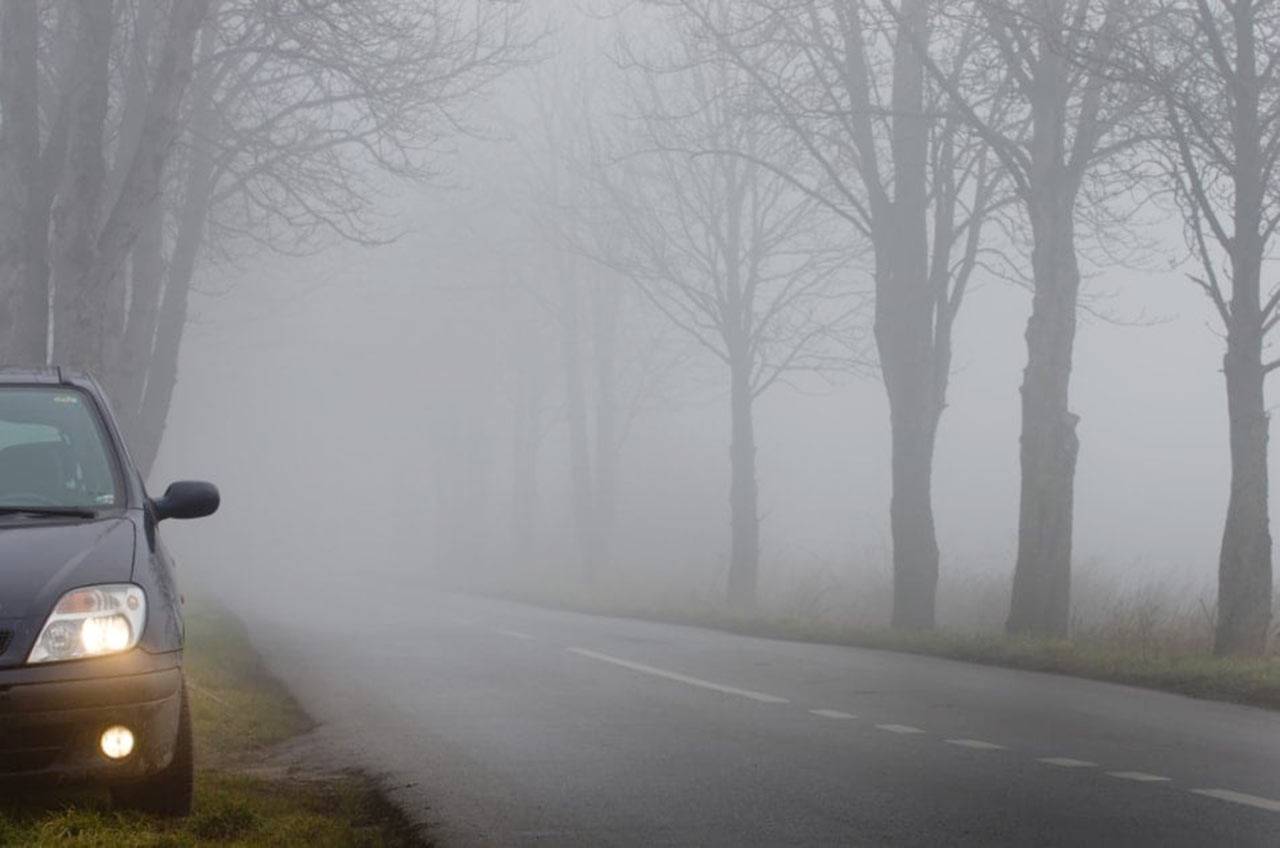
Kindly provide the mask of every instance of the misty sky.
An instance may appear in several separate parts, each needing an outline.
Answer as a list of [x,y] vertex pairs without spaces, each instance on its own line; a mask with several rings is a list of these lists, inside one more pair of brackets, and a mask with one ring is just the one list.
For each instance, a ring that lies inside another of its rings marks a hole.
[[[386,531],[377,543],[355,538],[324,544],[390,564],[431,557],[413,539],[432,530],[430,483],[441,446],[428,431],[433,425],[489,435],[491,452],[473,471],[496,481],[479,506],[489,522],[500,522],[509,488],[502,470],[509,441],[502,416],[509,403],[492,384],[515,323],[495,305],[512,285],[554,292],[554,281],[538,277],[548,262],[527,210],[527,144],[517,127],[483,141],[463,142],[446,186],[389,191],[384,214],[403,238],[383,248],[337,246],[305,259],[267,257],[207,270],[183,356],[182,376],[156,479],[216,473],[228,506],[218,521],[181,531],[216,545],[217,523],[242,522],[266,559],[306,559],[307,543],[285,545],[284,536],[352,508],[357,492],[365,520]],[[1096,568],[1208,590],[1215,573],[1228,481],[1225,404],[1220,367],[1222,345],[1210,306],[1174,264],[1186,254],[1174,213],[1156,213],[1163,223],[1140,234],[1155,246],[1138,268],[1107,268],[1085,282],[1094,307],[1120,323],[1082,313],[1073,374],[1073,408],[1081,417],[1074,560],[1077,573]],[[888,572],[889,431],[884,390],[874,376],[827,381],[813,376],[772,391],[759,403],[757,425],[764,575],[785,565],[820,572],[849,573],[855,564]],[[944,581],[964,573],[1012,574],[1017,521],[1019,396],[1029,292],[986,274],[977,279],[959,318],[952,380],[938,444],[934,494]],[[727,558],[728,421],[723,377],[696,356],[667,380],[666,400],[639,414],[622,454],[618,556],[661,574]],[[550,417],[539,465],[542,537],[567,536],[569,521],[563,427],[557,427],[554,395],[559,384],[552,348],[547,376]],[[494,115],[520,113],[519,78],[490,104]],[[846,284],[867,290],[866,271],[848,271]],[[262,502],[275,504],[276,525],[261,516]],[[498,544],[483,556],[509,557]]]

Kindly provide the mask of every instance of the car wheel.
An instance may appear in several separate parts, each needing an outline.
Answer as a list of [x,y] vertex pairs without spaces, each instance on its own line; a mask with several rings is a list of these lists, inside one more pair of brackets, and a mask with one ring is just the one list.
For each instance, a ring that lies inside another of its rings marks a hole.
[[115,786],[110,789],[113,803],[116,808],[136,811],[171,817],[187,816],[191,811],[194,785],[194,757],[192,727],[187,692],[184,684],[181,696],[179,723],[175,751],[170,764],[161,771],[143,780]]

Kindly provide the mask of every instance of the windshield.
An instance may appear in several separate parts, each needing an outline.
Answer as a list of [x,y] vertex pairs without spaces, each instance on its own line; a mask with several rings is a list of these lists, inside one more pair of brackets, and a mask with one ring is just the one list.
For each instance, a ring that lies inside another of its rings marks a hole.
[[0,509],[15,507],[97,509],[109,508],[120,503],[122,498],[110,451],[90,400],[80,391],[63,387],[0,387]]

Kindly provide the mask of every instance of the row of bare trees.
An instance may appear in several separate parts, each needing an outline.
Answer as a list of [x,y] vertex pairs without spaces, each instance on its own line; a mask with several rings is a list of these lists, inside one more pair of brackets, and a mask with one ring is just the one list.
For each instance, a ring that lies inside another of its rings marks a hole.
[[178,374],[178,358],[194,282],[202,266],[251,257],[257,248],[306,252],[335,237],[371,244],[395,235],[377,218],[376,205],[389,179],[430,176],[445,139],[469,128],[465,109],[505,69],[526,59],[531,42],[516,6],[479,0],[382,0],[354,4],[319,0],[10,0],[0,5],[0,362],[33,365],[50,361],[85,368],[100,376],[130,435],[135,458],[144,471],[155,461]]
[[856,360],[830,346],[853,332],[841,321],[865,265],[873,281],[875,349],[889,404],[892,440],[893,624],[905,628],[934,627],[939,558],[931,492],[935,442],[948,395],[953,329],[974,274],[1018,275],[1032,292],[1021,395],[1021,491],[1009,632],[1068,635],[1078,417],[1069,401],[1085,246],[1124,239],[1136,203],[1172,203],[1182,216],[1195,275],[1223,323],[1232,482],[1221,551],[1216,650],[1222,654],[1258,653],[1266,647],[1273,585],[1268,518],[1266,375],[1280,364],[1265,357],[1267,335],[1280,321],[1280,291],[1265,292],[1262,275],[1280,219],[1275,168],[1280,154],[1280,9],[1274,0],[954,0],[652,0],[642,5],[664,28],[651,42],[629,33],[617,53],[622,111],[588,157],[595,190],[594,229],[609,232],[608,247],[587,253],[630,280],[655,311],[726,365],[732,426],[729,602],[750,606],[760,557],[751,404],[758,394],[791,368]]

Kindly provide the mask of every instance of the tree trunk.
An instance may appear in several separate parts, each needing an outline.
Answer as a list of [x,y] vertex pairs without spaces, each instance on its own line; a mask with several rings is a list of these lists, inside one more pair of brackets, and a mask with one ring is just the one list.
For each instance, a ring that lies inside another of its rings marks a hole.
[[560,281],[561,355],[565,379],[565,410],[567,427],[572,511],[582,577],[588,584],[594,577],[597,553],[592,507],[590,451],[580,338],[578,286],[568,269],[562,269]]
[[[108,97],[108,57],[112,24],[111,2],[77,0],[71,4],[79,16],[78,38],[84,39],[85,61],[76,63],[77,72],[71,75],[75,100],[68,150],[68,174],[55,216],[55,235],[64,230],[57,240],[62,246],[54,261],[55,351],[59,361],[100,372],[112,363],[124,328],[125,285],[121,272],[151,206],[159,200],[165,167],[178,129],[178,113],[192,73],[196,38],[211,0],[177,0],[172,4],[142,122],[137,130],[127,127],[126,138],[136,135],[136,150],[119,154],[120,163],[128,162],[116,197],[106,196],[109,189],[103,150],[103,129]],[[104,200],[110,207],[103,213]]]
[[159,450],[177,380],[182,338],[186,327],[190,288],[203,237],[212,189],[212,160],[206,151],[196,147],[193,152],[177,234],[157,318],[153,351],[148,363],[144,392],[138,415],[135,462],[145,479],[150,472]]
[[750,381],[750,360],[741,356],[732,358],[730,403],[731,411],[731,444],[730,451],[731,473],[730,496],[731,539],[728,584],[728,599],[730,607],[739,611],[750,611],[755,606],[760,556],[759,541],[758,488],[756,477],[756,451],[753,415],[753,394]]
[[596,383],[595,402],[596,435],[594,457],[594,530],[596,538],[598,569],[607,570],[610,566],[616,514],[618,451],[617,370],[617,332],[619,317],[619,290],[615,281],[607,279],[593,285],[591,292],[593,347]]
[[1266,321],[1262,306],[1261,269],[1266,252],[1265,221],[1267,168],[1261,142],[1263,118],[1259,92],[1257,44],[1260,10],[1252,4],[1239,3],[1232,10],[1236,53],[1236,76],[1231,99],[1235,113],[1231,122],[1235,163],[1233,213],[1234,233],[1230,243],[1232,290],[1227,320],[1227,347],[1223,367],[1227,391],[1231,469],[1231,488],[1220,554],[1218,608],[1214,648],[1217,655],[1261,655],[1267,650],[1273,596],[1272,553],[1268,508],[1268,419],[1264,392],[1267,369],[1262,359]]
[[1218,608],[1215,647],[1216,655],[1259,655],[1265,652],[1271,622],[1272,586],[1272,541],[1269,530],[1268,501],[1268,419],[1264,397],[1264,372],[1261,360],[1261,332],[1243,332],[1233,327],[1229,334],[1224,366],[1228,402],[1231,469],[1231,489],[1220,554]]
[[894,168],[893,200],[886,224],[877,234],[877,284],[875,332],[890,409],[892,449],[892,491],[890,512],[894,567],[893,627],[926,630],[934,627],[939,558],[932,507],[931,481],[936,429],[942,409],[934,348],[934,315],[938,297],[930,279],[928,236],[928,149],[930,120],[924,113],[924,68],[913,45],[927,42],[926,6],[919,0],[905,1],[894,55],[892,149]]
[[114,405],[123,420],[124,430],[135,441],[130,446],[133,452],[145,453],[144,446],[136,443],[143,432],[140,417],[148,366],[153,350],[165,274],[163,250],[163,211],[157,202],[148,213],[148,219],[141,230],[131,253],[131,283],[128,318],[117,358],[111,369],[110,388]]
[[[190,139],[191,143],[176,232],[159,303],[152,352],[148,359],[143,394],[138,408],[135,462],[146,480],[158,454],[177,380],[181,345],[186,325],[190,289],[202,245],[216,181],[214,156],[203,140],[213,137],[215,123],[214,100],[215,78],[207,68],[192,86]],[[201,44],[201,56],[210,49],[211,40]]]
[[1025,335],[1029,355],[1022,386],[1021,483],[1018,548],[1007,631],[1059,637],[1068,636],[1069,622],[1074,479],[1078,451],[1077,416],[1070,411],[1068,398],[1080,279],[1075,254],[1071,191],[1050,192],[1032,208],[1034,293],[1032,309]]
[[37,225],[37,213],[41,213],[37,47],[39,31],[39,8],[37,3],[6,3],[0,11],[0,197],[0,362],[11,365],[39,365],[46,360],[48,308],[47,272],[42,241],[43,227]]
[[74,0],[64,7],[75,23],[70,27],[74,54],[64,81],[69,120],[66,157],[61,184],[53,210],[53,245],[51,267],[54,304],[54,350],[57,363],[96,370],[103,359],[106,338],[101,317],[110,311],[105,288],[84,285],[99,265],[97,239],[106,175],[104,152],[104,130],[109,98],[109,59],[113,21],[111,0]]
[[911,379],[909,385],[899,386],[897,392],[891,392],[891,399],[892,466],[891,527],[893,544],[894,579],[894,599],[891,623],[893,627],[912,630],[931,629],[935,626],[936,594],[939,570],[939,550],[936,538],[932,505],[932,467],[940,407],[927,408],[930,400],[918,397],[920,387]]

